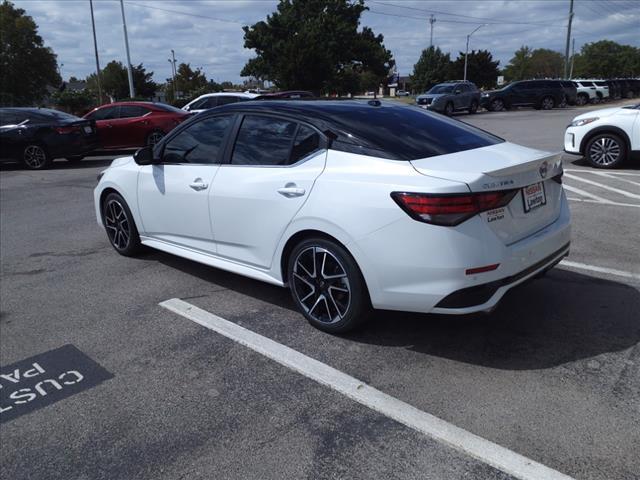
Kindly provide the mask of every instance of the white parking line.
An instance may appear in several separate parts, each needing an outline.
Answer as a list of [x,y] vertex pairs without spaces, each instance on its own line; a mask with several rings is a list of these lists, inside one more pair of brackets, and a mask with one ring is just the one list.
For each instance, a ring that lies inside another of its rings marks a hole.
[[575,187],[570,186],[565,183],[563,183],[563,187],[564,189],[578,194],[584,196],[589,197],[595,200],[600,203],[612,203],[612,202],[602,197],[600,197],[596,195],[585,191]]
[[[632,204],[617,202],[596,200],[588,199],[584,199],[573,197],[567,197],[568,200],[573,201],[580,202],[584,202],[602,205],[614,206],[618,206],[631,207],[640,208],[640,204]],[[565,189],[568,185],[564,185]]]
[[432,438],[519,479],[526,480],[572,480],[568,476],[537,462],[458,427],[382,392],[342,372],[299,352],[174,297],[158,304],[165,308],[247,347],[303,375],[344,395],[353,400]]
[[[619,176],[636,176],[640,177],[640,173],[629,172],[613,171],[606,172],[610,175]],[[595,173],[595,171],[594,170],[586,169],[564,169],[564,172],[576,172],[591,173]]]
[[611,174],[599,171],[586,171],[589,173],[599,176],[612,179],[615,179],[616,181],[628,183],[636,186],[640,187],[640,183],[630,180],[619,175],[618,176],[612,175]]
[[572,268],[609,274],[611,275],[640,280],[640,274],[627,271],[620,270],[586,264],[565,260],[560,261],[560,266],[564,266]]
[[640,195],[629,192],[597,182],[590,180],[574,175],[569,174],[565,174],[565,177],[572,179],[595,186],[599,188],[614,192],[627,197],[635,199],[640,199]]

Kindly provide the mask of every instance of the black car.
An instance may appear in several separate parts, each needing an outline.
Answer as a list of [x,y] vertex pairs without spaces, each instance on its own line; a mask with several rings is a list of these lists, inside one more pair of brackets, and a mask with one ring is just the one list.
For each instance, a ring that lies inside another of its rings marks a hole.
[[525,81],[516,81],[499,90],[484,92],[481,97],[481,105],[488,110],[493,111],[498,111],[519,106],[531,107],[548,110],[561,105],[565,102],[566,96],[565,90],[559,80],[527,80]]
[[0,160],[21,161],[25,167],[36,170],[48,167],[55,158],[63,157],[71,161],[78,161],[98,146],[98,137],[95,122],[87,120],[56,110],[41,108],[0,108]]

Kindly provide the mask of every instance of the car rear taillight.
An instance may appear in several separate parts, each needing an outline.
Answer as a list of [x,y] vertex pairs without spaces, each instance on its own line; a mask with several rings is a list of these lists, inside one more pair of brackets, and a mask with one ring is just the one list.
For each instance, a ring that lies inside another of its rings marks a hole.
[[53,127],[53,128],[57,133],[62,134],[69,134],[79,130],[81,129],[77,126],[63,126],[59,127]]
[[514,189],[508,190],[477,193],[459,194],[434,194],[399,192],[394,192],[390,195],[402,209],[415,220],[436,225],[447,226],[455,226],[481,212],[505,206],[510,202],[519,190]]

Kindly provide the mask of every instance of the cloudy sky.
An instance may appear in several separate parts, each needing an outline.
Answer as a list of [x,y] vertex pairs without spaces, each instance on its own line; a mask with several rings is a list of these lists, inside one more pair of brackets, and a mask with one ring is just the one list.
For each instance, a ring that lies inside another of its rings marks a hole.
[[[538,48],[544,47],[564,52],[569,0],[453,1],[366,0],[369,11],[364,13],[361,23],[384,35],[386,47],[393,52],[401,75],[409,74],[422,49],[429,45],[429,16],[435,15],[434,43],[453,56],[464,50],[466,35],[479,26],[483,25],[472,37],[469,49],[489,49],[502,66],[508,63],[514,51],[522,45]],[[186,62],[203,69],[207,76],[219,82],[225,80],[241,82],[240,71],[253,52],[243,48],[242,25],[252,25],[274,10],[278,0],[124,0],[132,63],[141,63],[154,73],[155,81],[162,82],[171,75],[170,52],[174,48],[178,62]],[[33,17],[46,44],[56,52],[65,79],[71,76],[84,77],[96,70],[91,30],[89,0],[12,0]],[[640,47],[640,3],[636,0],[575,0],[573,28],[576,51],[585,43],[605,39]],[[93,0],[101,67],[113,59],[126,62],[119,0]]]

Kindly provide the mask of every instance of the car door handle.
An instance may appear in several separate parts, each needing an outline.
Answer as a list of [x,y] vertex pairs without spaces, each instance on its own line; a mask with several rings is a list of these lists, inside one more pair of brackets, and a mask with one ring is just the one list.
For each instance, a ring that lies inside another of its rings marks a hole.
[[287,198],[291,198],[303,196],[305,193],[305,189],[295,186],[295,184],[287,184],[286,186],[277,190],[277,192]]
[[201,178],[197,178],[189,185],[193,190],[198,191],[204,190],[208,188],[208,184],[204,182],[203,182]]

